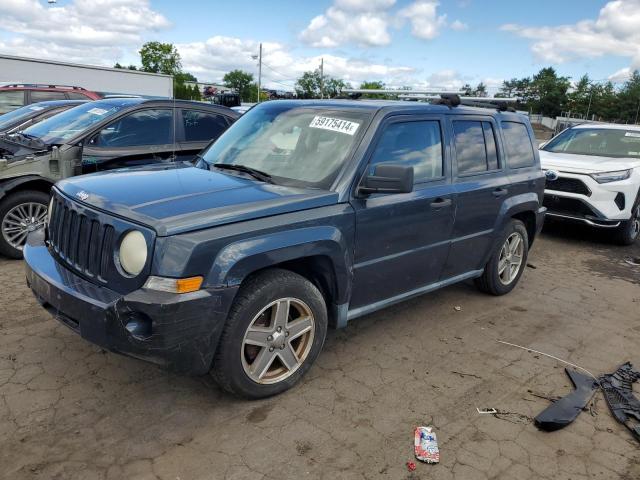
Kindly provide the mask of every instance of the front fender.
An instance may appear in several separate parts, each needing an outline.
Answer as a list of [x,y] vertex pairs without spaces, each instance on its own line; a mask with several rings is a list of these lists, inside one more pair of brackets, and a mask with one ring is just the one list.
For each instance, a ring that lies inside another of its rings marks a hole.
[[337,294],[336,303],[343,303],[348,298],[351,275],[352,256],[345,237],[338,228],[331,226],[317,226],[273,233],[242,240],[229,244],[218,253],[206,280],[207,284],[219,286],[237,286],[250,274],[261,269],[288,261],[319,256],[328,258],[334,270],[335,289]]
[[0,200],[4,197],[11,191],[20,185],[35,181],[40,182],[45,182],[51,186],[53,186],[54,183],[43,177],[35,175],[24,175],[4,180],[0,180]]

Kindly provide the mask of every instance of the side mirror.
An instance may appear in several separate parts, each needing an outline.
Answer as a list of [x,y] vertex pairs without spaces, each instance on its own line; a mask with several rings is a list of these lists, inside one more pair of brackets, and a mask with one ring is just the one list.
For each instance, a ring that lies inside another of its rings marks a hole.
[[412,166],[408,166],[396,164],[381,164],[375,165],[373,174],[369,174],[365,176],[358,192],[367,194],[372,193],[384,193],[388,194],[397,193],[409,193],[413,191],[414,175],[414,170]]

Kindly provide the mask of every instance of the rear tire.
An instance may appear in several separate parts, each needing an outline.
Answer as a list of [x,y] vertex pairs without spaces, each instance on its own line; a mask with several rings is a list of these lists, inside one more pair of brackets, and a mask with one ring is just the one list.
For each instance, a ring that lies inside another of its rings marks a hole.
[[524,223],[518,220],[512,219],[505,228],[496,243],[493,254],[485,267],[483,274],[474,281],[478,289],[489,294],[499,296],[510,292],[515,287],[523,273],[527,262],[529,246],[528,234]]
[[263,398],[278,394],[292,387],[309,369],[322,349],[327,329],[327,310],[323,296],[315,285],[303,277],[287,270],[274,269],[263,272],[248,280],[242,287],[231,309],[216,352],[211,373],[214,378],[223,389],[237,396],[252,399]]
[[50,196],[44,192],[28,190],[8,194],[0,203],[0,253],[12,259],[22,259],[22,250],[29,232],[44,227]]
[[616,228],[613,239],[618,245],[628,246],[633,244],[640,236],[640,199],[636,201],[629,220],[621,222],[620,226]]

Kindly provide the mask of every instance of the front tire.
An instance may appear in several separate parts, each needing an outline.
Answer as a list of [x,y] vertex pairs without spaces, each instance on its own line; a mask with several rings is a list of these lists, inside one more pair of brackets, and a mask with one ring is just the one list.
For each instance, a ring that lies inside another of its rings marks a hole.
[[17,259],[22,258],[22,252],[29,232],[45,227],[48,205],[50,198],[48,194],[38,191],[26,190],[11,193],[0,202],[0,253],[10,258]]
[[616,230],[614,236],[614,240],[618,245],[628,246],[633,244],[640,236],[640,199],[639,199],[632,210],[631,218],[629,220],[621,222],[620,226]]
[[515,287],[522,275],[527,262],[529,246],[528,233],[524,223],[518,220],[512,219],[503,231],[495,247],[494,251],[481,276],[475,280],[476,286],[483,292],[498,296],[508,293]]
[[227,391],[241,397],[256,399],[278,394],[292,387],[308,370],[319,354],[325,340],[327,328],[327,310],[323,296],[315,285],[303,277],[290,271],[274,269],[262,273],[247,281],[242,287],[232,307],[216,353],[211,373],[219,385]]

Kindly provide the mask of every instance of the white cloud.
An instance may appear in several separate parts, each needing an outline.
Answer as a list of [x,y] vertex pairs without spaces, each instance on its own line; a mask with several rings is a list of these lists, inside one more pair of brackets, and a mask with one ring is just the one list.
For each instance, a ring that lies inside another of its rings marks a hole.
[[327,9],[324,13],[313,18],[305,29],[300,33],[300,40],[314,47],[332,48],[343,44],[352,43],[363,46],[382,46],[387,45],[392,41],[388,31],[389,17],[387,11],[394,4],[396,0],[336,0],[335,4]]
[[[293,54],[288,46],[280,43],[263,43],[263,79],[265,84],[271,88],[293,88],[295,81],[303,72],[318,69],[322,57],[324,61],[324,70],[326,75],[344,80],[356,86],[363,80],[381,79],[386,82],[402,84],[414,76],[415,69],[405,66],[393,66],[335,55],[297,56]],[[184,69],[194,74],[200,79],[206,81],[220,82],[226,72],[239,68],[257,75],[256,61],[251,57],[257,53],[259,47],[258,42],[231,37],[215,36],[203,42],[196,42],[176,45],[182,59]]]
[[555,63],[561,63],[580,58],[592,58],[607,55],[623,56],[631,59],[631,68],[640,68],[640,0],[615,0],[609,2],[601,9],[597,18],[583,20],[573,24],[554,26],[528,27],[514,24],[502,25],[502,30],[510,32],[522,37],[533,40],[531,49],[538,60]]
[[416,37],[429,40],[434,38],[439,35],[440,29],[446,25],[446,15],[438,15],[437,10],[440,2],[433,0],[419,0],[408,6],[402,9],[398,13],[399,19],[407,20],[411,23],[412,33]]
[[459,20],[456,20],[451,23],[449,27],[453,30],[456,31],[464,31],[469,29],[468,24],[465,23]]
[[37,0],[1,0],[0,5],[1,30],[15,35],[0,43],[0,50],[11,54],[71,60],[90,60],[94,63],[109,64],[121,55],[125,49],[141,44],[143,33],[167,28],[171,25],[166,18],[151,8],[148,0],[74,0],[63,6],[46,7]]

